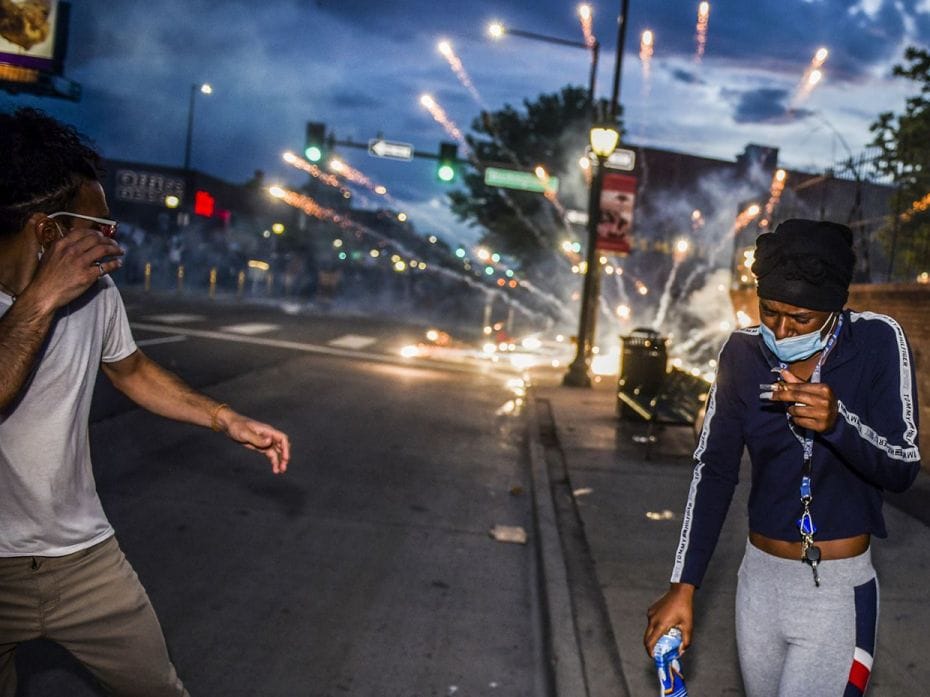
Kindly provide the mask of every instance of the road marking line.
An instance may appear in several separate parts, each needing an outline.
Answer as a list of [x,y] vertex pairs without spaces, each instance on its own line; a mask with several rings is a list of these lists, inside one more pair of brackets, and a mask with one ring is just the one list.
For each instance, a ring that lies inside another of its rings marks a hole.
[[279,329],[281,325],[264,323],[243,323],[241,324],[230,325],[219,328],[222,331],[251,336],[267,333]]
[[[417,369],[434,370],[444,370],[474,374],[476,366],[468,364],[456,364],[437,360],[428,362],[418,361],[414,362],[387,354],[380,354],[285,340],[237,335],[207,330],[201,330],[163,326],[141,322],[130,322],[131,329],[159,333],[180,334],[193,337],[272,347],[330,356],[360,359]],[[499,372],[511,376],[513,371],[503,370],[498,366],[479,365],[478,370],[486,374]]]
[[368,347],[376,342],[377,338],[360,335],[348,334],[338,338],[327,342],[328,345],[340,348],[356,349],[356,350]]
[[135,341],[137,346],[148,346],[186,341],[188,337],[181,335],[174,335],[172,336],[139,340]]
[[167,324],[179,324],[203,321],[206,319],[205,316],[192,314],[176,313],[170,314],[160,314],[147,316],[142,319]]

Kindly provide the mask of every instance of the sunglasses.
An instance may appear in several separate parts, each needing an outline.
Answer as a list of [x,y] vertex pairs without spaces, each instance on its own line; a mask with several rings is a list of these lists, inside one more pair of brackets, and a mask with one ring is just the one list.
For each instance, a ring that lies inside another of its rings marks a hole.
[[102,233],[105,237],[112,238],[116,236],[118,225],[117,221],[63,211],[59,211],[48,215],[47,219],[53,219],[57,217],[65,216],[90,221],[94,224],[90,226]]

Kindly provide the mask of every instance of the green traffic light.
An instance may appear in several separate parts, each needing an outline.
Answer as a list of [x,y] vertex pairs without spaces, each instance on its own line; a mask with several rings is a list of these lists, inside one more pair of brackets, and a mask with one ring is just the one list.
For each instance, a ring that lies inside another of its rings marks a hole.
[[322,152],[320,148],[316,146],[312,145],[305,148],[305,155],[308,160],[312,162],[319,162],[322,158]]
[[452,166],[447,164],[443,164],[438,168],[437,172],[437,176],[441,181],[446,182],[450,182],[454,180],[455,176],[455,170]]

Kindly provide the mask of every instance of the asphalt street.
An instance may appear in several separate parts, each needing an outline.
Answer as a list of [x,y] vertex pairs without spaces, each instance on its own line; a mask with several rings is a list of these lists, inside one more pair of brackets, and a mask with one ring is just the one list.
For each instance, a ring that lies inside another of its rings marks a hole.
[[[533,546],[498,542],[488,534],[494,525],[531,527],[531,504],[515,375],[481,361],[401,359],[398,348],[418,340],[424,328],[362,319],[289,314],[274,308],[125,294],[135,337],[147,354],[208,394],[291,434],[293,454],[288,473],[275,477],[263,458],[209,431],[167,421],[136,408],[101,379],[95,396],[91,433],[98,489],[121,544],[151,596],[179,672],[192,695],[330,696],[343,695],[540,695],[545,691],[541,660]],[[22,697],[98,695],[88,675],[54,645],[39,641],[24,646],[18,654]]]

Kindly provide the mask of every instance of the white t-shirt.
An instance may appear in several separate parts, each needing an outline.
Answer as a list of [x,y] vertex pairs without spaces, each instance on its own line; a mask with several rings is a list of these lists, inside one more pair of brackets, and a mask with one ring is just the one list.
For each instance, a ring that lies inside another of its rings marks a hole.
[[[5,413],[0,412],[0,557],[31,556],[63,556],[91,546],[114,534],[96,492],[89,447],[89,415],[91,399],[100,363],[120,361],[137,351],[119,292],[110,278],[105,276],[85,293],[58,311],[35,364],[18,398]],[[12,303],[10,297],[0,292],[0,316],[7,312]]]

